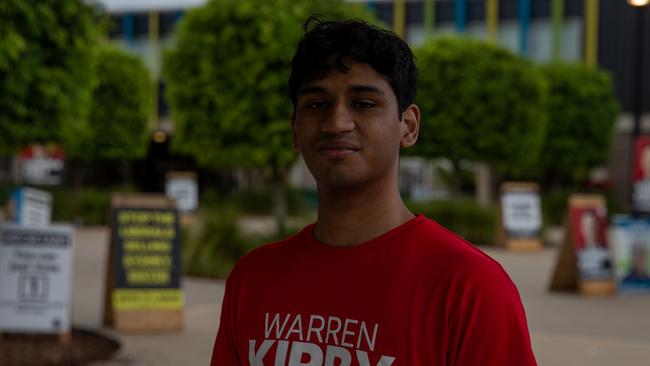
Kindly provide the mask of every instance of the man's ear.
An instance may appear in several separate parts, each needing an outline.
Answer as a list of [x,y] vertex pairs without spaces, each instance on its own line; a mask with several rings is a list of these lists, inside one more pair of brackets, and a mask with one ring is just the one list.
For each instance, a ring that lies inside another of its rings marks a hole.
[[400,147],[405,148],[410,147],[414,145],[418,139],[420,123],[420,112],[419,108],[416,104],[412,104],[408,106],[402,114],[401,129],[401,136]]
[[294,151],[299,152],[300,152],[300,148],[297,136],[296,127],[296,121],[295,110],[291,115],[291,126],[292,130],[293,146]]

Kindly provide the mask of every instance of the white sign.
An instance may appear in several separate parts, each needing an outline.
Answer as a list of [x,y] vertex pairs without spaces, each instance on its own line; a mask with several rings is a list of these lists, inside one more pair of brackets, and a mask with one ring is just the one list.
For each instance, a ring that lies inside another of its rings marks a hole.
[[166,195],[170,198],[175,199],[177,203],[177,207],[180,212],[195,212],[198,206],[198,186],[196,180],[193,178],[185,176],[179,176],[177,177],[169,177],[166,182]]
[[512,236],[521,236],[525,237],[537,235],[542,226],[540,202],[539,195],[535,192],[525,192],[507,192],[502,195],[503,221],[505,230]]
[[11,202],[13,206],[10,210],[10,215],[14,222],[20,225],[32,227],[46,227],[51,223],[52,200],[52,195],[48,192],[38,190],[31,188],[22,188],[13,192]]
[[72,268],[72,250],[73,244],[72,227],[63,225],[53,226],[46,228],[30,228],[9,224],[0,224],[0,331],[38,333],[61,333],[70,331],[70,311],[71,299],[70,293]]

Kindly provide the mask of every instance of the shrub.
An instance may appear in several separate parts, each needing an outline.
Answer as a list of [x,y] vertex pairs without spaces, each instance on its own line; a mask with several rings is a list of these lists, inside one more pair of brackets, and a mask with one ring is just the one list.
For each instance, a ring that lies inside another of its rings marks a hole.
[[270,235],[247,235],[240,230],[237,224],[239,211],[231,205],[224,205],[219,208],[204,209],[201,213],[202,220],[198,221],[196,230],[192,232],[189,227],[182,230],[182,260],[184,273],[191,276],[223,278],[227,276],[236,262],[246,253],[262,244],[276,241],[284,238],[300,230],[295,227],[286,229],[282,232],[277,232]]
[[484,245],[494,244],[496,232],[496,220],[497,210],[494,206],[486,207],[482,206],[470,199],[459,199],[461,200],[435,201],[423,203],[408,203],[407,205],[413,212],[420,213],[458,234],[473,244]]
[[539,166],[543,169],[546,179],[558,186],[566,185],[567,182],[581,182],[586,179],[590,168],[606,163],[609,157],[615,119],[618,114],[619,107],[614,94],[610,76],[604,71],[579,64],[569,64],[553,63],[542,68],[544,74],[549,86],[550,95],[548,105],[549,120],[546,137],[541,152]]

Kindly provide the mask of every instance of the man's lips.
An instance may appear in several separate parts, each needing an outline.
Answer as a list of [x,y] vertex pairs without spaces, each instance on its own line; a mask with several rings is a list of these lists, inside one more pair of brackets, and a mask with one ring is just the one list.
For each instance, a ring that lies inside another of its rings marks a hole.
[[360,150],[360,147],[354,144],[345,142],[330,142],[328,143],[324,143],[317,146],[317,150],[323,155],[330,158],[339,158],[347,156],[355,153]]

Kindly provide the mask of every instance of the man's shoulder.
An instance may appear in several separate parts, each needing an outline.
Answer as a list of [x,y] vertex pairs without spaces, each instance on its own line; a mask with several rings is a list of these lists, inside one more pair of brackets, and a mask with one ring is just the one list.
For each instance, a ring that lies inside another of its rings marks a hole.
[[447,274],[457,277],[473,278],[481,282],[507,280],[507,274],[500,264],[479,248],[454,232],[433,220],[427,218],[423,224],[418,228],[417,232],[412,234],[413,242],[405,243],[411,249],[409,255],[423,266],[437,270],[431,266],[435,264],[441,274]]
[[252,250],[239,259],[231,271],[231,275],[239,272],[253,270],[259,270],[270,264],[278,262],[282,260],[287,260],[288,256],[294,255],[301,244],[303,232],[307,227],[283,239],[263,244]]

